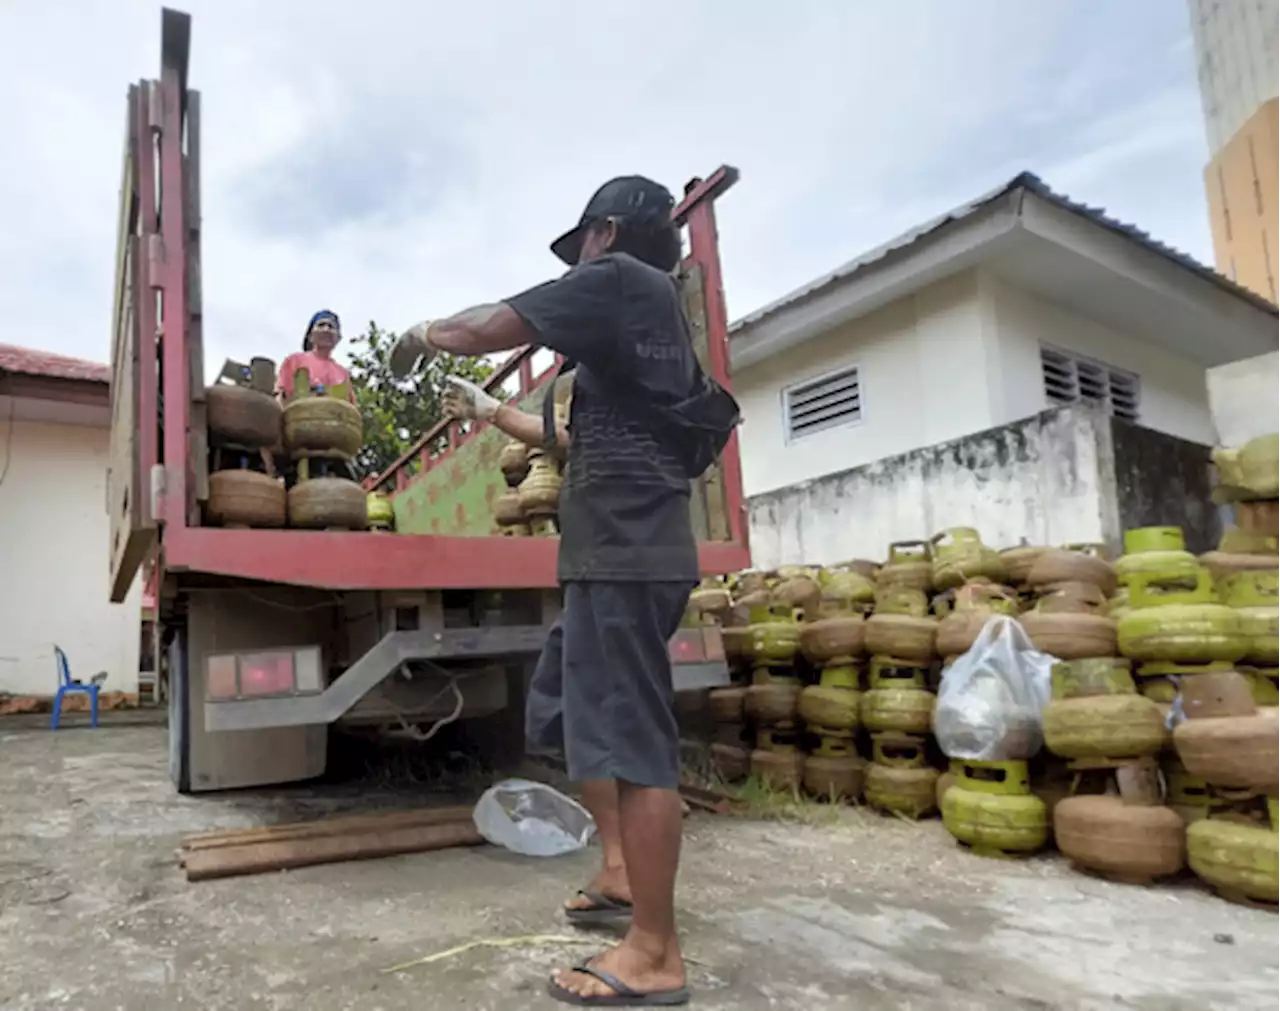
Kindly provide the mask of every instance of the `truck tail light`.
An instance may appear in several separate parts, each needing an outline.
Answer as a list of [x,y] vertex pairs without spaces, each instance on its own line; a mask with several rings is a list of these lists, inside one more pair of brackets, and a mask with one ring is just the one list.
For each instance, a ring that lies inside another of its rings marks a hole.
[[224,655],[206,658],[206,696],[212,699],[235,699],[239,694],[237,671],[237,659],[234,655],[228,656]]
[[294,658],[292,653],[271,652],[251,654],[240,657],[239,684],[240,694],[244,696],[258,696],[292,694],[295,688]]
[[206,698],[215,701],[274,696],[317,693],[323,690],[323,666],[319,647],[303,647],[298,649],[263,651],[206,656]]
[[716,626],[706,626],[698,628],[679,629],[669,642],[669,656],[672,664],[720,662],[725,659],[724,647],[720,628]]
[[705,647],[702,629],[680,629],[669,642],[669,656],[672,664],[693,663],[701,663],[706,660]]

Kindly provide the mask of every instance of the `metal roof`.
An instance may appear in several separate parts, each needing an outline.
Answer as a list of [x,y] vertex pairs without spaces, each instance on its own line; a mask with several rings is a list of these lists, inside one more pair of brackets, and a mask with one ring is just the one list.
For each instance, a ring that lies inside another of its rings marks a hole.
[[0,374],[5,372],[29,376],[97,383],[110,383],[111,368],[107,365],[49,352],[0,343]]
[[1277,315],[1277,306],[1186,254],[1153,238],[1145,231],[1109,216],[1103,208],[1093,208],[1054,191],[1034,173],[1024,171],[1003,185],[916,227],[840,266],[833,271],[741,318],[730,326],[731,335],[854,276],[892,253],[907,249],[950,223],[967,218],[1017,190],[1023,190],[1134,242],[1188,270],[1271,315]]

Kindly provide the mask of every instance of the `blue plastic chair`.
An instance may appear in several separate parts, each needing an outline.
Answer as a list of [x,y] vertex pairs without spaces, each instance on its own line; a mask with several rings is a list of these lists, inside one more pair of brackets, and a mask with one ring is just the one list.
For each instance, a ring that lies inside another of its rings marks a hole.
[[58,730],[63,699],[66,694],[82,693],[89,695],[92,728],[98,727],[99,712],[98,699],[100,688],[107,678],[107,672],[100,672],[92,677],[89,684],[82,683],[71,677],[67,657],[60,647],[54,645],[55,657],[58,672],[59,684],[53,704],[51,729]]

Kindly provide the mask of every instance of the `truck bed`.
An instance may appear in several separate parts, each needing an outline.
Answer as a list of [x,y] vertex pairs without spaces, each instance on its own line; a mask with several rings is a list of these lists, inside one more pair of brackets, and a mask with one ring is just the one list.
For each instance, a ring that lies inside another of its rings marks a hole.
[[[216,528],[203,525],[203,505],[208,495],[208,439],[205,421],[200,263],[201,218],[199,93],[187,87],[191,21],[187,15],[167,10],[163,13],[162,72],[158,80],[142,81],[129,90],[113,323],[112,448],[107,506],[111,520],[111,599],[122,600],[144,562],[192,585],[222,585],[229,579],[343,590],[554,588],[558,537],[496,537],[490,507],[504,485],[496,462],[505,436],[487,424],[469,429],[444,421],[422,436],[407,454],[370,484],[388,491],[396,516],[396,533]],[[709,373],[728,386],[728,338],[713,202],[738,180],[736,170],[723,166],[706,179],[692,180],[672,218],[684,228],[689,252],[679,269],[695,348]],[[749,565],[737,443],[733,437],[717,465],[690,488],[703,572],[723,574]],[[512,354],[485,383],[528,410],[537,410],[554,371],[549,354],[535,373],[536,352],[527,348]]]
[[[251,580],[338,590],[550,588],[556,586],[557,538],[469,537],[465,536],[303,531],[226,530],[215,528],[189,528],[165,538],[165,569],[169,574],[200,573]],[[721,574],[747,568],[748,553],[741,546],[727,542],[699,544],[699,558],[704,575]]]
[[[558,537],[504,537],[496,534],[491,504],[505,488],[497,457],[508,437],[492,426],[483,424],[470,431],[443,421],[421,437],[392,467],[365,485],[388,493],[395,511],[396,533],[363,533],[292,530],[232,530],[193,526],[165,533],[166,561],[170,572],[188,571],[339,590],[554,588]],[[745,569],[749,561],[744,546],[730,539],[722,465],[716,467],[692,487],[692,508],[704,575]],[[535,351],[524,349],[511,355],[484,383],[489,390],[508,389],[508,402],[537,413],[555,372],[554,365],[534,374]]]

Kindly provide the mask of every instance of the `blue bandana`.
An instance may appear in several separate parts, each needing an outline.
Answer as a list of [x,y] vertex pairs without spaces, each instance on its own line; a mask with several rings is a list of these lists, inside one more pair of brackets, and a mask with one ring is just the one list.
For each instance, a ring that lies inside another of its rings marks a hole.
[[326,309],[322,309],[314,314],[309,321],[304,337],[303,346],[303,351],[310,351],[312,346],[310,338],[310,334],[317,323],[322,320],[328,320],[332,322],[340,338],[341,332],[340,320],[336,313]]

